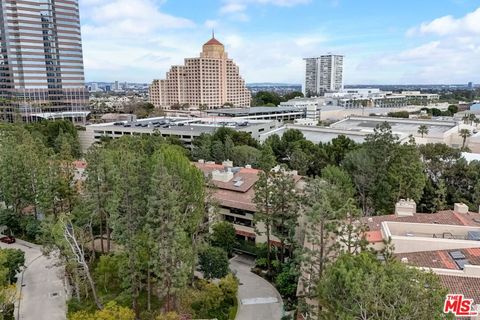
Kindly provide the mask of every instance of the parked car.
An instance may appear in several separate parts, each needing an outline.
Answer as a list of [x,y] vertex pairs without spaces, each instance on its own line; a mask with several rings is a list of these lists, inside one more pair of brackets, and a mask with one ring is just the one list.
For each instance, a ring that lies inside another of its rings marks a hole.
[[15,239],[13,236],[2,236],[4,237],[0,237],[0,241],[5,243],[10,244],[15,243],[16,240]]

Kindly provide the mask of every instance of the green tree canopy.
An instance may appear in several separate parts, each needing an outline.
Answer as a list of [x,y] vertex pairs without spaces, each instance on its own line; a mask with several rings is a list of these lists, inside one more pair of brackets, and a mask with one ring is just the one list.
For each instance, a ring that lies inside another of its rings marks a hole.
[[226,276],[229,272],[228,261],[227,253],[221,248],[215,247],[208,247],[200,252],[199,259],[200,271],[202,271],[205,278],[208,279],[221,278]]
[[213,246],[221,248],[230,256],[232,255],[234,247],[236,243],[236,234],[234,226],[230,222],[224,221],[215,223],[212,227],[211,242]]
[[328,319],[439,319],[443,318],[442,309],[446,291],[441,285],[438,276],[415,268],[411,268],[398,261],[388,261],[384,263],[380,262],[374,254],[368,252],[364,252],[358,255],[343,254],[326,271],[318,286],[318,300],[321,306],[321,319]]

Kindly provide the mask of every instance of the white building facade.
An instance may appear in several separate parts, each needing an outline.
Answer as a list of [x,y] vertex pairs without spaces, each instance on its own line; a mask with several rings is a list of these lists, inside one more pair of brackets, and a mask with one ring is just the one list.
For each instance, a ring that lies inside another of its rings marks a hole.
[[304,59],[306,62],[306,70],[305,77],[304,94],[307,96],[313,96],[322,95],[326,92],[335,92],[343,89],[343,65],[344,55],[339,55],[327,54],[329,55],[324,55],[314,58],[308,58]]

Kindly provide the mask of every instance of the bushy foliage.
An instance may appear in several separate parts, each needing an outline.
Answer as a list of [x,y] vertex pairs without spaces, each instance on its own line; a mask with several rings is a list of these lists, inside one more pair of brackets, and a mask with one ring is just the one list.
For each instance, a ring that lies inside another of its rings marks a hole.
[[200,270],[203,274],[206,279],[221,278],[227,275],[229,270],[228,265],[228,259],[227,254],[222,248],[214,247],[208,247],[199,253],[199,262]]
[[354,319],[358,318],[385,319],[441,319],[443,315],[442,310],[446,292],[442,287],[437,275],[414,268],[411,268],[396,260],[388,260],[384,263],[380,262],[374,254],[368,252],[364,252],[358,255],[343,254],[327,269],[318,286],[319,302],[321,307],[320,316],[325,319]]
[[85,311],[81,311],[70,314],[68,318],[70,320],[134,320],[135,316],[134,312],[129,308],[120,306],[113,302],[109,302],[102,310],[98,310],[93,313],[90,313]]

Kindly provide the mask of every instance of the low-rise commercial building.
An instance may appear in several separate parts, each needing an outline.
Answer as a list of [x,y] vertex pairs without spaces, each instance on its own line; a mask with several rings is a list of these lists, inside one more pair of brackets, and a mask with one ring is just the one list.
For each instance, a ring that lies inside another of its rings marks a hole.
[[[312,125],[308,125],[286,124],[271,131],[264,133],[260,135],[260,141],[262,142],[266,140],[269,136],[273,135],[277,135],[281,138],[285,132],[290,129],[299,130],[304,136],[308,140],[316,144],[321,143],[327,143],[332,141],[332,139],[336,138],[341,135],[343,135],[349,138],[358,143],[364,143],[366,136],[370,133],[364,132],[359,132],[340,129],[333,128],[329,127],[321,127]],[[402,134],[401,139],[407,138],[406,136]]]
[[[415,119],[408,119],[385,117],[349,117],[330,125],[331,128],[353,131],[373,133],[375,128],[383,123],[388,123],[390,126],[394,134],[409,136],[413,136],[418,143],[444,143],[448,144],[449,139],[452,134],[458,131],[458,124],[454,121],[433,120]],[[420,126],[426,126],[428,129],[428,133],[423,135],[418,132]]]
[[256,120],[224,118],[215,118],[158,117],[152,118],[141,119],[134,121],[124,121],[99,124],[87,125],[84,131],[79,131],[79,138],[82,151],[85,152],[93,143],[98,143],[104,138],[118,138],[127,135],[150,135],[157,134],[163,137],[169,137],[176,138],[183,142],[186,147],[189,149],[194,138],[199,136],[203,133],[213,134],[218,128],[225,127],[235,130],[250,133],[254,139],[259,139],[261,134],[275,129],[279,124],[277,121],[265,120]]
[[305,108],[290,107],[284,106],[280,106],[276,107],[261,107],[239,108],[226,108],[218,109],[207,111],[208,116],[214,116],[229,117],[246,119],[259,120],[269,120],[288,121],[292,121],[296,119],[300,119],[305,118],[306,113]]

